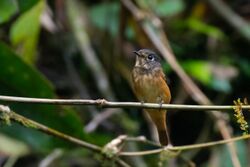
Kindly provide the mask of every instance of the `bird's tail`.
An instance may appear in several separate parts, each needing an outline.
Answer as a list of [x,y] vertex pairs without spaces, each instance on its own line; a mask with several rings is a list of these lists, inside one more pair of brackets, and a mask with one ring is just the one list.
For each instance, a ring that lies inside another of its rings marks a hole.
[[160,142],[162,146],[168,146],[166,145],[170,144],[168,133],[165,129],[161,130],[163,129],[159,129],[157,128],[159,139]]
[[169,136],[167,129],[166,120],[166,111],[162,110],[158,111],[160,110],[150,109],[148,109],[146,110],[148,114],[149,114],[151,119],[154,123],[157,129],[160,143],[162,144],[160,145],[167,146],[169,144],[171,144]]

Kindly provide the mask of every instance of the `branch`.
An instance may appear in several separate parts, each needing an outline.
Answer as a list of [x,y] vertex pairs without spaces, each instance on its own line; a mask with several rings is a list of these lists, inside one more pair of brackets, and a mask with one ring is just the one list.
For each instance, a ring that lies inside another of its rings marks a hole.
[[125,156],[141,156],[145,155],[156,154],[161,152],[165,150],[174,151],[181,151],[195,149],[200,148],[204,148],[213,146],[220,145],[228,143],[230,143],[241,140],[248,139],[250,138],[250,135],[245,135],[243,136],[236,137],[229,139],[225,140],[221,140],[212,142],[203,143],[199,144],[195,144],[182,146],[177,146],[164,148],[160,148],[158,149],[145,151],[135,152],[122,152],[118,155]]
[[1,112],[0,118],[5,121],[9,123],[10,123],[10,120],[12,120],[26,127],[28,127],[41,131],[45,133],[65,140],[78,145],[96,152],[100,152],[101,151],[101,147],[91,144],[76,138],[70,136],[56,130],[50,128],[44,125],[29,119],[14,112],[10,110],[10,108],[6,106],[0,105],[0,114]]
[[201,148],[209,147],[222,144],[229,143],[236,141],[250,138],[250,135],[246,135],[225,140],[204,143],[198,144],[188,145],[182,146],[166,147],[153,150],[142,151],[138,152],[119,152],[119,150],[118,145],[122,145],[122,140],[129,141],[137,141],[147,143],[151,145],[155,145],[155,143],[153,142],[148,141],[143,137],[138,137],[136,138],[124,136],[120,136],[109,143],[103,148],[86,142],[76,138],[70,136],[55,130],[22,116],[12,111],[6,106],[0,105],[0,111],[1,113],[0,118],[5,121],[5,122],[10,123],[10,119],[26,127],[34,128],[35,129],[41,131],[45,133],[65,140],[96,152],[103,154],[108,158],[112,158],[116,156],[115,161],[121,166],[125,167],[129,167],[130,166],[118,157],[121,156],[140,156],[154,154],[159,153],[163,151],[178,151],[178,152],[186,150]]
[[[44,125],[29,119],[14,112],[10,110],[10,108],[6,106],[0,105],[0,118],[8,124],[10,123],[10,120],[12,120],[26,127],[32,128],[53,136],[63,139],[67,141],[75,144],[101,154],[105,156],[108,156],[105,154],[107,153],[102,151],[104,150],[100,147],[92,144],[73,137],[58,131],[48,127]],[[130,166],[118,157],[114,159],[116,163],[123,167],[128,167]],[[112,158],[114,157],[106,157],[108,158]]]
[[[189,110],[189,111],[193,110],[197,111],[206,110],[233,110],[235,106],[233,105],[190,105],[170,104],[146,103],[134,102],[114,102],[108,101],[104,99],[91,100],[89,99],[56,99],[36,98],[23,97],[7,96],[1,96],[0,94],[0,101],[8,102],[23,103],[30,103],[43,104],[64,105],[93,105],[106,108],[143,108],[158,109],[179,110]],[[250,110],[250,105],[242,105],[242,109]]]

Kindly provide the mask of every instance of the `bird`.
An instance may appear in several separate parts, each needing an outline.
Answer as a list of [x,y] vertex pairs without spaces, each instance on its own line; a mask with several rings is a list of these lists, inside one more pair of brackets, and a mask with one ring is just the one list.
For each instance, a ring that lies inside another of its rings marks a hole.
[[[169,104],[171,99],[171,93],[166,81],[166,78],[161,65],[159,56],[154,52],[148,49],[142,49],[138,51],[133,51],[136,56],[135,64],[132,71],[132,77],[133,89],[135,94],[139,101],[143,103],[157,103],[162,104],[164,103]],[[156,126],[160,143],[163,146],[170,146],[171,144],[166,122],[166,109],[143,109],[150,117],[155,126]]]

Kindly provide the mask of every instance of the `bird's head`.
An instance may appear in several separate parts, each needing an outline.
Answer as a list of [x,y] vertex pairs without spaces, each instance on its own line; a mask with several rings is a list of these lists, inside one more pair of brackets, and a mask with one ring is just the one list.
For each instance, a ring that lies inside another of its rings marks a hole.
[[149,70],[154,70],[152,69],[161,67],[160,60],[160,59],[157,55],[157,54],[152,51],[148,49],[142,49],[138,51],[134,51],[134,52],[136,56],[136,60],[135,67],[144,68],[142,69]]

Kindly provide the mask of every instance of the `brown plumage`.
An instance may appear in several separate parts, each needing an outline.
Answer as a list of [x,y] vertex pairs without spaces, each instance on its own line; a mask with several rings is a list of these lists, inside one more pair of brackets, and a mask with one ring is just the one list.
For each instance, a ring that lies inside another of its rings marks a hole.
[[[153,52],[147,49],[143,49],[133,53],[137,54],[136,55],[136,62],[132,72],[133,85],[134,91],[137,97],[141,102],[158,103],[169,103],[171,98],[170,90],[165,80],[165,76],[162,69],[158,56]],[[166,118],[166,111],[163,109],[143,109],[147,112],[154,123],[157,129],[159,138],[161,145],[166,145],[170,144],[169,136],[167,131]]]

